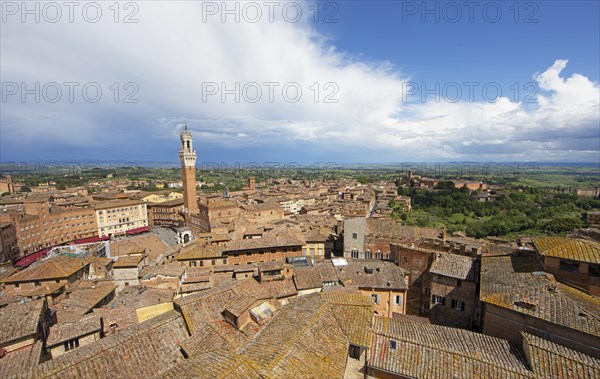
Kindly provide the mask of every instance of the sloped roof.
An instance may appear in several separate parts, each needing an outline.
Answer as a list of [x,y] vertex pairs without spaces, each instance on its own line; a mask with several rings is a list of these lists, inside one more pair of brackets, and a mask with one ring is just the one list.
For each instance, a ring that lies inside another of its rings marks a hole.
[[596,336],[600,336],[600,299],[586,294],[569,286],[557,282],[551,275],[543,273],[542,268],[534,252],[520,252],[522,253],[506,256],[482,256],[481,271],[481,284],[480,297],[481,301],[521,313],[572,329]]
[[29,346],[12,351],[2,358],[0,360],[0,368],[3,378],[19,377],[25,371],[37,367],[41,360],[43,344],[42,341],[37,341]]
[[293,281],[293,280],[288,278],[283,280],[274,280],[261,283],[261,286],[269,293],[270,297],[275,298],[279,298],[291,296],[295,295],[298,293]]
[[594,241],[560,237],[535,237],[533,241],[538,251],[541,255],[597,264],[600,264],[600,243]]
[[180,345],[190,357],[197,356],[201,354],[213,351],[224,350],[231,351],[236,349],[247,342],[251,336],[246,336],[236,328],[225,321],[221,320],[219,321],[209,322],[201,324],[188,340]]
[[432,273],[467,281],[478,281],[478,276],[476,259],[471,257],[454,254],[438,252],[435,256],[434,260],[429,271]]
[[260,375],[266,378],[289,378],[294,377],[313,378],[317,377],[338,378],[343,376],[348,348],[348,342],[337,321],[329,308],[317,294],[313,294],[298,299],[280,310],[266,327],[245,347],[239,352]]
[[[330,292],[326,294],[313,294],[301,297],[280,309],[270,321],[247,343],[232,353],[230,345],[221,338],[216,339],[216,347],[224,347],[225,351],[216,349],[207,353],[202,351],[198,354],[190,355],[190,359],[165,373],[162,378],[197,377],[226,378],[343,378],[349,344],[353,343],[362,346],[370,341],[370,330],[373,305],[369,299],[359,294],[339,293]],[[206,332],[214,337],[213,332],[202,326],[197,329],[203,336]]]
[[144,258],[144,256],[142,255],[129,255],[125,256],[121,256],[117,258],[119,259],[113,264],[113,269],[126,268],[132,268],[137,267]]
[[35,300],[22,303],[12,303],[0,309],[0,345],[12,341],[31,335],[36,334],[45,300],[40,300]]
[[109,282],[100,282],[96,284],[93,282],[87,282],[81,281],[78,286],[69,290],[70,294],[65,300],[60,302],[57,311],[58,322],[63,323],[76,321],[105,299],[113,294],[117,286]]
[[[361,288],[378,288],[401,289],[407,289],[407,280],[405,276],[406,271],[390,262],[372,260],[353,260],[346,266],[341,266],[337,267],[338,271],[338,276],[345,286],[355,286]],[[320,264],[328,264],[328,262]]]
[[73,378],[77,377],[114,379],[116,377],[126,378],[153,377],[175,366],[183,359],[179,344],[189,339],[182,316],[175,311],[170,311],[139,324],[88,345],[80,347],[66,354],[46,362],[31,370],[22,372],[22,377],[37,378]]
[[524,348],[529,351],[530,363],[535,374],[541,378],[600,378],[600,360],[570,349],[542,338],[526,333],[522,333],[524,341]]
[[214,321],[223,319],[221,315],[227,306],[234,306],[229,302],[239,295],[249,298],[255,297],[261,299],[269,297],[268,293],[264,290],[258,282],[252,278],[248,278],[243,280],[232,282],[226,282],[210,289],[181,298],[174,301],[181,309],[189,329],[193,334],[196,328],[206,322]]
[[5,283],[11,283],[37,281],[59,279],[63,279],[67,278],[90,263],[80,258],[72,258],[65,256],[58,256],[58,257],[36,264],[20,272],[16,273],[4,280]]
[[[461,329],[410,321],[403,319],[394,319],[375,316],[373,324],[373,338],[369,354],[368,365],[374,368],[406,377],[431,378],[534,378],[533,372],[529,371],[524,354],[515,346],[504,340]],[[391,346],[395,342],[395,349]]]
[[252,238],[232,241],[225,246],[222,250],[224,252],[258,249],[263,249],[280,247],[299,246],[303,246],[306,241],[290,236],[278,235],[276,236],[268,236],[261,238]]
[[370,297],[365,296],[360,293],[352,293],[332,290],[332,291],[318,293],[321,297],[330,307],[339,325],[351,344],[364,347],[369,347],[371,340],[371,322],[373,315],[373,303]]
[[261,378],[260,376],[248,362],[248,360],[240,356],[232,356],[224,351],[213,351],[199,354],[166,372],[159,378],[166,379],[195,378],[233,379]]
[[61,343],[70,339],[93,333],[102,329],[101,318],[99,315],[91,315],[75,322],[54,325],[50,329],[49,335],[45,345],[49,346]]
[[189,250],[183,251],[176,256],[176,260],[180,261],[183,260],[197,260],[202,259],[221,258],[222,255],[221,250],[214,246],[204,246],[196,245]]

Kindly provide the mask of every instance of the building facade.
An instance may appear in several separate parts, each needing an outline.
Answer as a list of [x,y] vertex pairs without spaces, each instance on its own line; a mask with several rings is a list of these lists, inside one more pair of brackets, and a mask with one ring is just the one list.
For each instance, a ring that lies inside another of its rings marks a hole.
[[137,200],[117,200],[115,201],[104,202],[94,204],[95,215],[97,224],[97,235],[100,237],[125,235],[127,231],[145,227],[148,227],[148,222],[147,205],[143,201]]
[[16,229],[12,223],[0,221],[0,263],[13,260],[17,257],[18,253]]

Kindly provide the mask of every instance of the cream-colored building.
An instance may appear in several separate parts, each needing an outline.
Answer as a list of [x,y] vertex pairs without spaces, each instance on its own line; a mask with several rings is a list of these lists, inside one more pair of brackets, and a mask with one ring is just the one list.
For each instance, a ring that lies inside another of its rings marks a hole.
[[96,219],[98,227],[98,234],[100,237],[107,236],[113,236],[124,235],[128,231],[149,226],[148,225],[147,206],[142,200],[117,200],[105,202],[97,203],[93,206],[96,213]]
[[168,201],[179,199],[183,199],[183,194],[178,192],[171,191],[167,192],[151,193],[139,199],[145,202],[156,203],[162,203]]
[[299,214],[301,209],[306,206],[314,206],[317,202],[314,197],[299,197],[297,198],[281,198],[277,200],[282,208],[287,211],[295,214]]

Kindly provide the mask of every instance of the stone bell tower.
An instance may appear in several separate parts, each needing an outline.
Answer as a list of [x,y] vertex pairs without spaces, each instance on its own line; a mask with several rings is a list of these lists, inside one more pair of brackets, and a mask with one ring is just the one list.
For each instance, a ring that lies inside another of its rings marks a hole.
[[198,205],[196,187],[196,174],[195,170],[196,156],[196,152],[193,148],[192,141],[192,134],[188,130],[186,124],[180,133],[181,147],[179,154],[179,158],[182,170],[183,191],[184,197],[184,206],[187,211],[186,218],[189,215],[198,213]]

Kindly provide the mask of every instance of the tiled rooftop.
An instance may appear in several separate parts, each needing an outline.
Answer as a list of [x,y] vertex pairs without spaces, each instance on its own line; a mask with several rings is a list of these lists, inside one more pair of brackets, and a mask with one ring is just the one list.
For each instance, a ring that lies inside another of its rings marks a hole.
[[183,260],[197,260],[202,259],[221,258],[222,254],[220,250],[216,247],[212,246],[205,246],[195,245],[191,248],[181,252],[176,256],[176,260],[180,261]]
[[428,324],[400,319],[394,319],[375,316],[373,327],[373,339],[368,360],[369,366],[405,377],[432,378],[533,378],[533,373],[529,371],[524,354],[516,347],[504,340],[460,329]]
[[14,274],[3,281],[6,283],[27,282],[34,281],[38,281],[58,279],[63,279],[68,277],[75,273],[86,265],[89,265],[89,262],[85,262],[83,259],[66,257],[67,256],[60,256],[35,264],[24,270]]
[[532,368],[538,378],[600,378],[600,360],[591,357],[547,340],[527,333],[523,333],[524,343],[524,349],[529,350],[530,362]]
[[560,258],[596,264],[600,264],[600,242],[578,239],[558,237],[535,237],[533,241],[538,251],[542,255],[556,258]]
[[0,372],[3,378],[7,378],[20,377],[25,378],[23,372],[36,367],[41,362],[43,344],[40,340],[29,346],[11,352],[2,358],[0,360]]
[[256,280],[250,278],[239,281],[223,283],[215,287],[178,299],[174,301],[181,309],[189,329],[193,334],[197,327],[206,322],[222,320],[222,313],[231,300],[236,296],[243,293],[260,298],[265,298],[265,291]]
[[113,265],[113,269],[128,268],[133,268],[137,267],[144,258],[142,255],[130,255],[126,256],[120,256],[117,260]]
[[60,324],[55,325],[50,328],[50,332],[46,344],[48,346],[61,343],[70,339],[77,337],[94,333],[101,330],[101,318],[97,315],[91,315],[72,323]]
[[46,362],[33,369],[23,372],[21,377],[36,378],[105,378],[109,379],[124,378],[154,377],[177,365],[183,359],[179,345],[189,339],[182,316],[175,311],[171,311],[88,345],[76,349],[66,354]]
[[522,253],[506,256],[488,256],[482,257],[481,272],[481,285],[480,298],[484,302],[505,308],[569,328],[600,337],[600,320],[597,315],[600,315],[600,299],[586,294],[573,288],[555,281],[552,276],[543,272],[534,252],[520,252]]
[[475,259],[470,257],[448,253],[442,253],[440,252],[435,255],[434,260],[429,271],[432,273],[463,280],[478,282],[478,265]]
[[110,282],[100,282],[97,284],[93,282],[80,282],[78,286],[68,290],[69,296],[57,305],[57,318],[59,323],[75,322],[105,299],[113,294],[117,287]]
[[37,331],[38,324],[40,320],[43,307],[44,309],[45,300],[35,300],[22,303],[12,303],[0,309],[0,345],[31,335],[34,335]]

